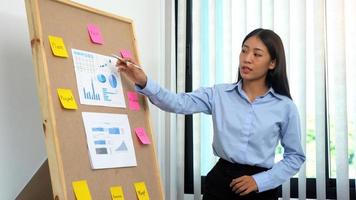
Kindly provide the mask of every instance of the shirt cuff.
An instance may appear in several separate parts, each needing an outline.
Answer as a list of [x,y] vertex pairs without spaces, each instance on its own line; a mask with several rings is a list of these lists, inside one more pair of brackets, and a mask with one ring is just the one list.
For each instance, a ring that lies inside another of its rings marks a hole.
[[267,190],[272,189],[271,186],[274,183],[271,183],[271,178],[267,172],[262,172],[257,174],[256,174],[252,176],[254,179],[256,183],[258,188],[258,192],[263,192]]
[[135,91],[149,97],[150,96],[156,95],[159,91],[160,90],[160,86],[155,82],[149,78],[147,78],[147,82],[145,87],[143,88],[142,88],[138,85],[135,84]]

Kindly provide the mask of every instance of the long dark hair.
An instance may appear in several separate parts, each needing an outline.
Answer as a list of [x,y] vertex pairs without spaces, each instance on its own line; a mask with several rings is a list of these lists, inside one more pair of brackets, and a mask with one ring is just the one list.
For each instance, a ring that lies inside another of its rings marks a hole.
[[[271,30],[259,28],[254,30],[247,35],[243,40],[242,45],[244,44],[246,40],[253,36],[255,36],[261,40],[267,48],[272,60],[275,60],[276,64],[274,69],[268,71],[266,79],[266,82],[268,86],[273,88],[275,92],[279,94],[284,95],[292,99],[289,88],[288,80],[286,72],[286,62],[284,49],[282,41],[280,37],[276,33]],[[239,68],[238,75],[238,82],[242,79]]]

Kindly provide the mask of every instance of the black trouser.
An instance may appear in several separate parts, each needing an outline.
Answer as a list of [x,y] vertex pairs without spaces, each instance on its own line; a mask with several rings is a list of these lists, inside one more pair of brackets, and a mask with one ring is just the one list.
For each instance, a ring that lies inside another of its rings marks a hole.
[[278,199],[277,194],[277,189],[270,190],[263,192],[259,193],[255,192],[251,192],[250,194],[244,196],[240,196],[239,194],[232,192],[230,185],[231,181],[236,178],[245,175],[253,175],[260,172],[268,170],[268,169],[260,167],[239,164],[231,163],[225,160],[220,159],[214,167],[207,175],[205,181],[205,191],[203,196],[203,200],[236,200],[240,199],[249,200],[274,200]]

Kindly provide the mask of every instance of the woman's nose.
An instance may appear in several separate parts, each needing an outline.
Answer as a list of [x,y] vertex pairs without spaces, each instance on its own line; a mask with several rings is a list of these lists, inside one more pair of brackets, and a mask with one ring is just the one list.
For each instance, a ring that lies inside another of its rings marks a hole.
[[252,54],[250,53],[246,53],[243,57],[243,62],[247,63],[251,63],[252,61]]

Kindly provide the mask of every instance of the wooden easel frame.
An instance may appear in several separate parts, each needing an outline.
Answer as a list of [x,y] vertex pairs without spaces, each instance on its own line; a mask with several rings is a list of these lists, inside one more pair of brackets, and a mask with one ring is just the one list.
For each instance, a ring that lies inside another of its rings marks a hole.
[[[70,189],[65,174],[69,170],[64,168],[63,161],[63,156],[61,152],[62,148],[60,144],[60,141],[57,123],[58,117],[56,114],[56,105],[54,102],[58,100],[53,94],[52,81],[49,77],[48,49],[46,46],[48,36],[43,34],[43,26],[41,16],[40,1],[57,2],[55,3],[63,4],[88,12],[101,15],[117,20],[121,20],[131,24],[134,29],[132,20],[116,16],[112,14],[104,12],[76,3],[70,1],[56,0],[25,0],[28,20],[34,66],[35,70],[36,80],[42,113],[43,125],[43,129],[45,136],[45,140],[48,159],[48,165],[54,200],[65,200],[73,198],[73,193],[68,192]],[[156,199],[164,199],[163,191],[156,156],[152,156],[154,178],[157,183],[157,188],[153,188],[157,194]],[[143,105],[148,125],[148,131],[150,135],[151,133],[150,121],[147,101],[145,97],[143,100]],[[154,143],[152,145],[153,149],[149,149],[151,155],[156,155]],[[134,33],[134,51],[137,53],[136,37]],[[44,164],[44,168],[46,168],[46,164]]]

